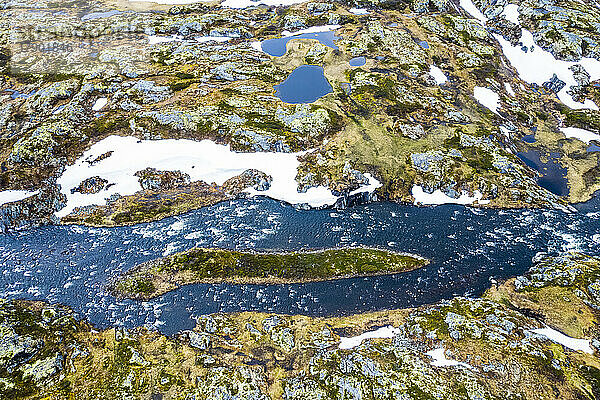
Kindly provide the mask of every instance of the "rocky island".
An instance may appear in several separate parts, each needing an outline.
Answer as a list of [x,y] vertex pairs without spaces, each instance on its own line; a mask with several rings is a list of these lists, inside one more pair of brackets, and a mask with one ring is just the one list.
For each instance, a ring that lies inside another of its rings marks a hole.
[[145,299],[158,296],[185,284],[215,282],[266,284],[297,283],[354,277],[360,277],[407,272],[426,265],[428,261],[415,255],[396,253],[375,249],[361,248],[328,249],[319,251],[279,253],[273,252],[245,252],[217,249],[194,248],[190,250],[160,259],[141,264],[131,269],[111,286],[115,296]]

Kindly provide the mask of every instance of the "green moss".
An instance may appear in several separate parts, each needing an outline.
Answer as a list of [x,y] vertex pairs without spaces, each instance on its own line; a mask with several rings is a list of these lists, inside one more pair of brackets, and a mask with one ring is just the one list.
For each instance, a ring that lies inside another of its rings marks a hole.
[[243,252],[219,249],[197,248],[148,263],[142,264],[126,274],[113,286],[117,294],[128,297],[145,297],[150,294],[149,290],[153,288],[160,292],[166,281],[181,284],[206,281],[220,281],[243,282],[249,281],[270,282],[276,281],[285,282],[294,282],[331,279],[349,276],[363,276],[404,272],[423,266],[428,261],[409,255],[389,252],[382,250],[363,248],[333,249],[313,252],[271,253]]

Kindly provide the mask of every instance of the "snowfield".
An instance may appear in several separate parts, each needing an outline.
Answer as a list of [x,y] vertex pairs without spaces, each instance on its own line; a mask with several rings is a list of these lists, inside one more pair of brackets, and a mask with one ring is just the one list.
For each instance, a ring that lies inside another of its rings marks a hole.
[[351,349],[360,345],[364,340],[376,338],[391,338],[396,334],[400,333],[399,329],[395,328],[391,326],[386,326],[373,331],[366,332],[358,336],[350,337],[341,337],[339,347],[341,349]]
[[[338,200],[326,187],[312,187],[302,194],[297,191],[298,185],[295,179],[299,163],[297,156],[304,153],[236,153],[227,146],[217,144],[209,140],[199,141],[170,139],[166,140],[139,140],[133,137],[110,136],[94,145],[87,151],[73,165],[69,166],[58,180],[62,191],[67,197],[67,206],[58,212],[56,216],[63,217],[72,212],[76,207],[105,204],[107,198],[114,194],[127,195],[133,194],[141,189],[135,173],[148,167],[171,171],[179,170],[190,175],[192,181],[200,180],[221,185],[228,179],[240,174],[248,169],[257,169],[273,177],[270,190],[258,192],[251,188],[246,191],[252,195],[263,195],[292,204],[308,204],[313,207],[332,205]],[[84,179],[97,176],[108,180],[110,186],[96,194],[71,193],[71,189],[77,187]],[[382,185],[374,178],[365,173],[370,183],[352,192],[372,191]],[[111,155],[97,162],[92,162],[100,156],[112,151]]]
[[34,192],[19,190],[7,190],[3,191],[0,191],[0,206],[5,204],[22,200],[38,194],[38,191],[32,191]]
[[542,328],[533,330],[532,332],[539,335],[543,336],[554,342],[558,343],[572,350],[577,351],[581,351],[586,353],[593,354],[594,352],[590,345],[590,341],[585,339],[576,339],[565,335],[560,332],[548,327]]
[[451,204],[468,205],[472,204],[476,201],[480,204],[488,204],[490,200],[482,200],[483,195],[480,191],[475,191],[473,197],[463,192],[459,198],[454,198],[450,197],[438,189],[432,193],[426,193],[421,186],[414,185],[411,192],[414,198],[414,205],[434,205]]

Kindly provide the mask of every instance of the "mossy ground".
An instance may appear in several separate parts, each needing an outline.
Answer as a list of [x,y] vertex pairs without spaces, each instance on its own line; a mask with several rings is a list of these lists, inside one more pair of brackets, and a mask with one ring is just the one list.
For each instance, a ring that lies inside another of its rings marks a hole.
[[429,261],[411,255],[388,252],[383,250],[364,248],[331,249],[309,252],[270,253],[246,252],[218,249],[197,248],[139,265],[122,276],[111,286],[115,294],[122,297],[145,298],[155,297],[185,284],[216,282],[245,283],[288,283],[327,280],[348,277],[366,276],[406,272],[426,265]]

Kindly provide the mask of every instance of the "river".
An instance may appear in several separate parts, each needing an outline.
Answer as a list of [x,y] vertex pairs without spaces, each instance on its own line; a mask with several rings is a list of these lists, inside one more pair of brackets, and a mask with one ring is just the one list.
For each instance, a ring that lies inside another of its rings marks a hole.
[[[477,295],[491,285],[491,279],[501,279],[520,274],[529,269],[533,257],[540,252],[555,253],[571,249],[598,255],[600,247],[600,201],[596,199],[577,207],[580,212],[569,214],[554,210],[488,210],[448,205],[424,208],[390,203],[374,203],[341,210],[299,210],[278,201],[257,197],[226,202],[181,216],[132,227],[96,228],[73,226],[50,226],[0,236],[0,297],[39,300],[68,305],[97,327],[145,325],[170,335],[193,326],[195,316],[214,312],[257,311],[325,316],[422,305],[459,295]],[[291,285],[253,285],[199,284],[186,286],[148,302],[115,299],[106,292],[107,282],[138,263],[196,246],[242,249],[281,250],[313,249],[358,245],[416,253],[433,260],[427,267],[404,274]]]

